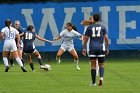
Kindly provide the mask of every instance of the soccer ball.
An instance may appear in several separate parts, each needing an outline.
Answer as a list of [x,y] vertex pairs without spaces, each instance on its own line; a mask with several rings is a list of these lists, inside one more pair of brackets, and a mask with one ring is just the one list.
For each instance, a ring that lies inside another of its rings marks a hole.
[[51,66],[49,64],[45,64],[45,68],[46,67],[48,71],[51,70]]

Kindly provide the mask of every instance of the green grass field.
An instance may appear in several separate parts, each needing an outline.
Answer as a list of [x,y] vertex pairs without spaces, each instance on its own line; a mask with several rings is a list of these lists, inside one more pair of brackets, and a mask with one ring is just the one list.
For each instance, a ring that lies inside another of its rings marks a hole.
[[[91,81],[90,72],[90,66],[88,61],[83,59],[80,63],[81,70],[79,71],[74,68],[74,64],[72,60],[66,62],[62,62],[60,66],[58,68],[55,63],[56,62],[49,62],[52,68],[52,70],[47,72],[43,71],[44,70],[39,69],[39,66],[37,62],[35,64],[36,71],[35,72],[31,72],[31,70],[28,64],[25,64],[26,67],[28,71],[27,73],[23,73],[17,64],[13,67],[10,69],[8,73],[5,73],[4,70],[5,69],[3,64],[0,64],[0,93],[140,93],[140,88],[139,90],[140,84],[140,60],[126,59],[121,59],[117,60],[115,59],[111,59],[106,62],[105,67],[105,73],[104,82],[103,86],[99,87],[99,86],[94,87],[90,87],[89,85]],[[99,78],[99,76],[97,76],[97,81]]]

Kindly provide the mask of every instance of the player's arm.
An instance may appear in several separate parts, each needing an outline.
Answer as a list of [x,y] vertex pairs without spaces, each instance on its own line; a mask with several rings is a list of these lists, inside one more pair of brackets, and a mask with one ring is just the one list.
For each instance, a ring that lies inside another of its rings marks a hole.
[[106,34],[105,33],[104,37],[106,45],[106,55],[110,54],[109,53],[109,44],[108,35]]
[[17,39],[17,45],[19,49],[20,46],[20,35],[18,34],[16,35]]
[[59,36],[53,39],[55,41],[61,39],[61,36]]
[[0,41],[1,41],[4,35],[4,32],[1,32],[0,37]]
[[86,51],[86,47],[88,40],[88,36],[84,35],[83,38],[83,49],[82,53],[85,57],[86,56],[87,50]]
[[53,42],[44,38],[39,37],[41,36],[36,35],[36,38],[42,41],[48,42],[51,43]]

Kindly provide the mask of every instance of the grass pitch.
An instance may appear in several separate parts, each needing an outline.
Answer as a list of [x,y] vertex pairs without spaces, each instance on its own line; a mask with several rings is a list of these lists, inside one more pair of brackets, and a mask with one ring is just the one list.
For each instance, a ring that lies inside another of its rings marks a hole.
[[[79,71],[75,69],[73,60],[65,61],[64,59],[63,61],[59,67],[57,67],[55,62],[51,62],[47,63],[50,64],[53,70],[46,72],[44,71],[39,68],[39,64],[35,61],[35,67],[36,71],[32,72],[28,64],[27,63],[25,64],[26,68],[28,71],[27,73],[23,73],[18,65],[16,64],[10,69],[8,73],[3,72],[5,69],[4,64],[0,64],[0,93],[140,93],[140,88],[139,90],[140,84],[140,60],[126,59],[121,59],[117,60],[115,59],[111,59],[106,62],[105,67],[105,74],[103,86],[99,87],[99,86],[94,87],[90,87],[89,85],[91,81],[90,70],[90,66],[88,60],[84,60],[80,62],[80,64],[81,70]],[[98,83],[99,75],[98,77],[97,75],[97,85]]]

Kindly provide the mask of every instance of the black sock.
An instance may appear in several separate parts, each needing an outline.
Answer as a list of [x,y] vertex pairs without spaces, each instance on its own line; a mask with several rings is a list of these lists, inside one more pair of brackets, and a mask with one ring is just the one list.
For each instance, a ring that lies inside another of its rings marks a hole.
[[104,67],[100,67],[99,69],[100,73],[100,77],[104,77]]
[[24,66],[24,60],[22,58],[21,60]]
[[14,61],[14,59],[10,59],[10,64],[13,65]]
[[92,84],[95,84],[96,82],[96,69],[91,69],[91,72]]
[[34,66],[33,63],[30,63],[30,66],[32,70],[34,70]]
[[43,65],[42,60],[41,58],[38,58],[38,61],[40,65]]

